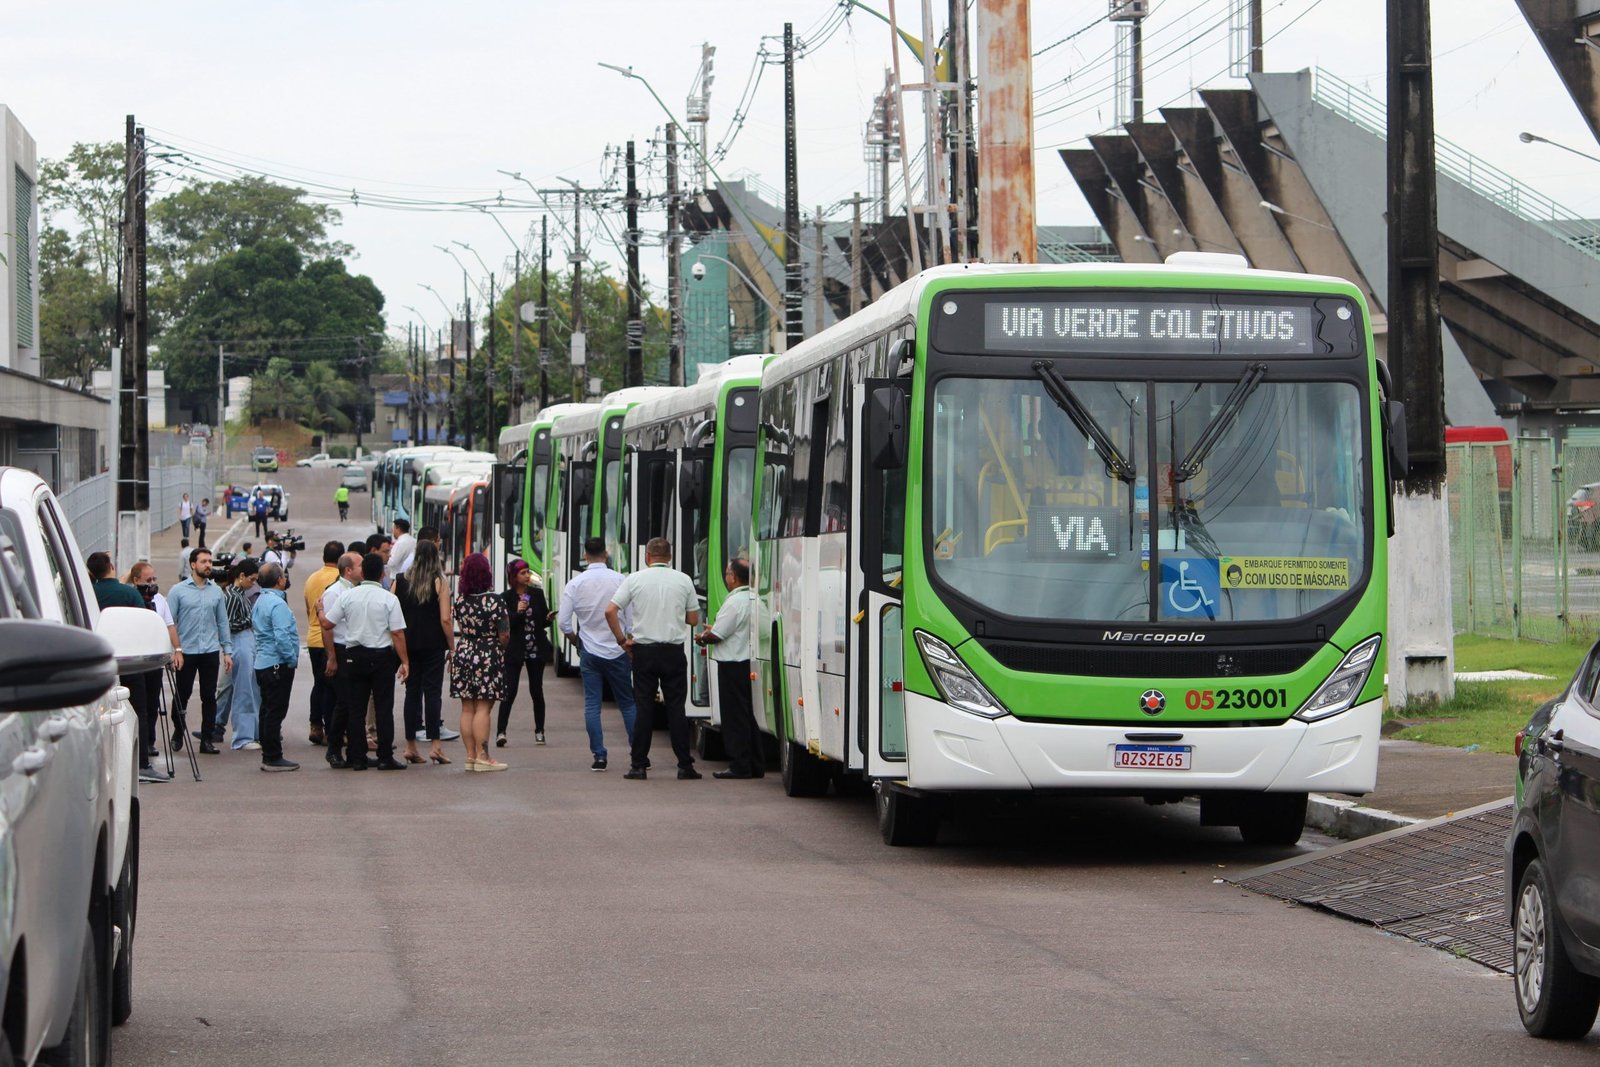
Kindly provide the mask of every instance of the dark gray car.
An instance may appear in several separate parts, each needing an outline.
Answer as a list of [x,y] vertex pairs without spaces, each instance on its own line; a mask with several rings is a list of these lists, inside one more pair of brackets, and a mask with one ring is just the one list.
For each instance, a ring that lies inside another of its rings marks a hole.
[[1522,1023],[1535,1037],[1574,1038],[1585,1036],[1593,1027],[1600,1004],[1600,644],[1595,645],[1563,695],[1541,707],[1518,737],[1517,811],[1508,844],[1507,897],[1514,938],[1514,986]]

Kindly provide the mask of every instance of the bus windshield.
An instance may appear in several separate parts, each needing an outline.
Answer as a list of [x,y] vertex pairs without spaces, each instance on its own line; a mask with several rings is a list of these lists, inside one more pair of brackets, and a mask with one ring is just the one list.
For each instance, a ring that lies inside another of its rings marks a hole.
[[727,560],[740,559],[748,561],[750,557],[753,508],[755,448],[751,447],[736,447],[729,450],[725,457],[725,493],[724,504],[725,526],[723,550]]
[[944,378],[935,385],[927,495],[930,567],[942,584],[983,608],[1024,620],[1090,622],[1286,621],[1313,613],[1360,585],[1365,573],[1369,532],[1361,392],[1348,382],[1274,381],[1269,371],[1248,383],[1219,375],[1214,382],[1063,380],[1065,391],[1039,379]]

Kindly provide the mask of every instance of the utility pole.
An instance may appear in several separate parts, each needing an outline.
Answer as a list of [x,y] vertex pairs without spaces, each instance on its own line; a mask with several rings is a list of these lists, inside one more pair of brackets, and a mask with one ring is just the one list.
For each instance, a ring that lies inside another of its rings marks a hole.
[[356,404],[355,437],[355,446],[359,454],[363,444],[363,430],[366,419],[366,405],[371,393],[368,360],[364,348],[364,342],[358,338],[356,343],[357,347],[357,363],[359,370],[359,392]]
[[469,451],[473,450],[474,435],[472,393],[472,355],[474,326],[472,317],[469,284],[465,270],[463,276],[464,308],[463,332],[465,352],[463,402],[463,428],[464,436],[463,447]]
[[421,389],[419,347],[415,334],[415,325],[408,323],[408,351],[410,371],[410,438],[414,445],[420,442],[420,431]]
[[456,385],[456,350],[461,328],[457,320],[452,319],[450,324],[451,332],[448,349],[449,359],[446,410],[447,427],[445,444],[455,444],[457,432],[456,411],[457,402]]
[[1133,123],[1142,123],[1144,119],[1144,85],[1143,68],[1142,19],[1136,19],[1129,25],[1130,35],[1131,114]]
[[117,485],[114,551],[119,571],[148,556],[150,539],[147,366],[148,356],[145,277],[145,212],[147,156],[142,128],[137,127],[134,115],[126,116],[119,331],[120,343],[117,439],[113,444],[117,457]]
[[680,275],[681,239],[678,223],[679,205],[676,124],[669,122],[666,129],[666,161],[668,258],[667,271],[669,321],[668,355],[669,361],[669,384],[675,386],[684,385],[685,373],[682,344],[681,283]]
[[586,337],[583,331],[582,267],[584,259],[581,241],[581,195],[574,193],[574,249],[569,259],[573,269],[571,298],[573,318],[570,346],[573,400],[581,401],[585,392],[586,364],[587,360]]
[[979,259],[985,262],[1036,263],[1037,243],[1034,169],[1029,0],[977,0],[977,83],[984,88],[979,95],[978,119]]
[[862,221],[861,217],[862,199],[861,194],[857,193],[852,198],[852,220],[850,254],[850,297],[849,310],[852,315],[862,308],[863,284],[861,268],[861,253]]
[[1264,0],[1251,0],[1251,8],[1250,12],[1251,28],[1250,70],[1254,73],[1264,73]]
[[815,244],[815,271],[814,324],[813,335],[822,331],[825,327],[825,256],[823,207],[818,204],[813,222]]
[[1398,395],[1405,399],[1409,470],[1396,473],[1398,491],[1392,495],[1396,536],[1391,539],[1391,640],[1388,660],[1390,701],[1398,707],[1418,701],[1446,701],[1454,694],[1452,605],[1448,584],[1437,576],[1449,574],[1449,521],[1445,482],[1443,380],[1438,263],[1437,199],[1429,0],[1387,0],[1388,118],[1387,148],[1388,210],[1387,359]]
[[968,94],[969,76],[966,0],[950,0],[949,13],[951,40],[951,71],[957,87],[954,97],[954,114],[952,156],[951,161],[956,237],[954,254],[956,262],[970,262],[975,252],[972,243],[970,212],[972,146],[971,113]]
[[549,344],[549,324],[550,312],[548,298],[548,218],[544,215],[541,220],[540,308],[539,325],[540,403],[541,409],[549,404],[548,362],[550,357]]
[[643,385],[642,346],[643,325],[641,320],[638,209],[639,202],[636,175],[635,141],[626,141],[625,154],[626,189],[625,194],[626,228],[625,232],[627,281],[626,368],[624,379],[625,386]]
[[487,323],[487,359],[484,376],[485,400],[485,421],[484,438],[485,450],[492,451],[496,447],[498,438],[497,427],[497,406],[494,395],[494,388],[497,383],[494,321],[496,304],[494,274],[489,274],[489,293]]
[[801,266],[799,257],[800,247],[794,70],[794,39],[792,23],[785,23],[783,35],[785,103],[785,268],[784,334],[786,350],[799,344],[803,339]]
[[520,246],[514,250],[514,310],[512,318],[513,322],[513,358],[511,372],[511,389],[507,420],[508,425],[521,422],[521,408],[523,404],[523,367],[520,355],[520,342],[523,324],[521,319],[522,299],[520,256]]
[[[217,355],[217,402],[216,431],[220,436],[225,426],[225,408],[226,392],[224,364],[224,346],[219,343]],[[219,444],[223,443],[219,435]]]

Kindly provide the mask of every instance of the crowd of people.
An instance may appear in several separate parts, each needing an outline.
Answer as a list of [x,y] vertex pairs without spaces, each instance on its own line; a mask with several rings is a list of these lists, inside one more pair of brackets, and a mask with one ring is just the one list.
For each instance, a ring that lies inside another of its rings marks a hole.
[[[194,744],[200,754],[217,754],[232,725],[231,748],[259,752],[263,772],[298,771],[283,749],[283,729],[304,645],[309,657],[310,744],[323,747],[327,764],[334,769],[402,771],[409,764],[452,764],[443,742],[462,740],[466,772],[489,773],[508,769],[496,751],[507,744],[511,712],[525,681],[534,710],[534,745],[545,745],[546,709],[542,675],[555,654],[548,637],[550,621],[579,651],[592,770],[605,771],[609,763],[600,715],[603,688],[610,683],[629,740],[629,780],[647,779],[656,708],[665,716],[680,779],[698,779],[685,707],[688,690],[687,641],[707,647],[719,673],[724,734],[732,764],[716,778],[759,778],[765,770],[749,692],[749,571],[744,561],[732,561],[723,577],[731,591],[716,620],[699,630],[698,597],[690,577],[672,567],[673,546],[660,537],[646,545],[646,568],[625,577],[608,566],[604,540],[586,543],[587,568],[567,585],[558,617],[528,563],[511,559],[503,591],[497,593],[490,561],[482,552],[465,557],[453,592],[444,572],[437,530],[396,520],[392,534],[323,545],[321,566],[302,581],[308,627],[304,634],[287,600],[294,560],[268,532],[268,551],[258,560],[244,550],[218,575],[204,545],[185,550],[183,577],[162,596],[152,564],[141,561],[119,582],[106,552],[93,553],[86,562],[101,606],[137,606],[158,612],[173,644],[172,747]],[[154,765],[163,680],[157,672],[123,679],[140,722],[141,782],[166,781],[167,774]],[[446,673],[452,698],[460,703],[459,733],[444,728],[442,704]],[[396,689],[404,685],[400,745],[395,736]],[[197,701],[200,723],[190,732],[187,711]]]

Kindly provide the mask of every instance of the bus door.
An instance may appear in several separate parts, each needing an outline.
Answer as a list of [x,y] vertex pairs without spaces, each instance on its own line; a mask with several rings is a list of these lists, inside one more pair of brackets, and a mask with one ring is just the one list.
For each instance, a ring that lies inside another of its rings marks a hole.
[[860,555],[852,571],[854,614],[851,664],[857,684],[855,704],[859,712],[848,765],[874,777],[903,778],[907,775],[903,659],[906,647],[901,606],[907,448],[910,431],[909,381],[867,378],[853,412],[855,440],[861,443],[854,456]]
[[[707,618],[710,582],[722,582],[721,567],[711,554],[711,539],[713,504],[716,496],[712,482],[714,457],[712,447],[683,448],[678,469],[678,490],[680,529],[675,547],[678,568],[690,576],[697,590],[697,604],[702,624]],[[704,718],[712,715],[710,675],[714,669],[705,651],[691,643],[686,650],[690,667],[687,716]]]
[[528,561],[521,541],[525,537],[523,498],[526,471],[524,463],[514,460],[494,464],[489,484],[492,491],[492,504],[489,511],[479,516],[477,521],[492,526],[490,560],[492,569],[497,576],[497,584],[502,581],[510,558],[522,558],[537,568],[537,560]]

